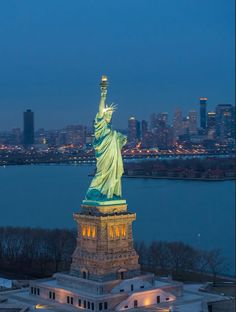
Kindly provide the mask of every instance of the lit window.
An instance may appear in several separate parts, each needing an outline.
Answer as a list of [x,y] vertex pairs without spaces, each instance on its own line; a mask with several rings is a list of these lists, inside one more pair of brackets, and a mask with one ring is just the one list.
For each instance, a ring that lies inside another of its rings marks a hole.
[[82,225],[82,235],[83,237],[86,236],[86,226],[84,225]]
[[116,226],[115,229],[115,233],[117,238],[120,237],[120,230],[118,226]]
[[121,229],[122,237],[126,237],[126,226],[124,225],[122,225]]
[[113,239],[114,237],[114,230],[113,226],[110,226],[109,229],[109,237]]
[[82,225],[81,229],[82,235],[83,237],[90,238],[95,238],[96,236],[96,227],[92,225]]
[[123,225],[110,226],[108,230],[109,239],[110,238],[112,239],[117,238],[125,238],[126,236],[126,225],[122,224]]
[[91,233],[92,237],[93,239],[96,235],[96,227],[94,226],[92,226],[92,235]]
[[89,226],[87,226],[87,237],[90,237],[91,233],[91,227]]

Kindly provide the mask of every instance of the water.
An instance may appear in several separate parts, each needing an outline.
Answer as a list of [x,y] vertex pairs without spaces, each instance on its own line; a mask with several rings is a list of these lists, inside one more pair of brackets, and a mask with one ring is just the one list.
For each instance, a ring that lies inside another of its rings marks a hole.
[[[223,273],[234,274],[234,251],[235,239],[234,234],[235,218],[234,181],[214,182],[170,180],[123,178],[123,192],[128,204],[129,210],[137,212],[137,220],[134,224],[134,236],[136,240],[142,240],[149,242],[153,240],[182,241],[198,248],[207,249],[220,248],[228,263],[228,270]],[[78,211],[91,179],[88,174],[94,171],[94,167],[86,165],[72,166],[38,165],[40,166],[18,166],[0,167],[0,226],[24,226],[52,228],[71,228],[75,226],[71,213]]]

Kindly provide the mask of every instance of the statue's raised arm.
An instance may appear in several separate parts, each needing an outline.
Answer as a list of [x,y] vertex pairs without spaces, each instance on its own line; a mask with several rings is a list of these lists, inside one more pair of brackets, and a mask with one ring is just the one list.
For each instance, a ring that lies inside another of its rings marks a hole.
[[106,76],[103,76],[100,84],[101,88],[101,97],[99,105],[99,110],[95,118],[94,125],[94,137],[93,146],[95,150],[96,162],[96,173],[86,194],[86,200],[93,201],[99,201],[116,200],[121,199],[122,194],[121,189],[121,177],[123,173],[123,163],[121,154],[121,150],[126,142],[126,136],[112,129],[111,124],[112,115],[116,109],[114,105],[107,106],[105,102],[106,100],[108,81]]
[[99,117],[103,117],[105,110],[105,104],[107,92],[107,88],[108,84],[107,78],[106,76],[102,76],[101,83],[100,82],[101,90],[101,96],[99,106],[99,111],[98,113]]

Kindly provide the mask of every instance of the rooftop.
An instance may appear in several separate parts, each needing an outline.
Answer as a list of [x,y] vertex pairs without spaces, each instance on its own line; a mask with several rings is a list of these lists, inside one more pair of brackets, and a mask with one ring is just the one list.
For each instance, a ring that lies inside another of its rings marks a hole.
[[[232,300],[232,297],[225,296],[206,292],[198,291],[204,285],[200,284],[184,284],[184,289],[183,296],[179,298],[174,302],[165,303],[159,304],[155,306],[143,308],[132,309],[132,311],[155,312],[165,311],[178,312],[196,312],[203,311],[202,307],[203,303],[209,301],[213,302],[225,300]],[[14,311],[21,311],[23,307],[28,306],[30,311],[35,311],[38,309],[43,312],[51,311],[50,312],[65,311],[65,307],[61,304],[55,303],[40,299],[40,303],[38,298],[28,296],[28,289],[20,289],[22,290],[6,291],[2,292],[2,295],[9,300],[0,305],[0,312],[2,307],[6,309],[2,311],[7,311],[7,305],[9,308],[14,306],[16,310]],[[71,306],[66,306],[66,311],[79,311],[79,309]],[[44,281],[49,285],[54,285],[55,282],[53,280]],[[158,285],[166,286],[166,282],[158,282]]]

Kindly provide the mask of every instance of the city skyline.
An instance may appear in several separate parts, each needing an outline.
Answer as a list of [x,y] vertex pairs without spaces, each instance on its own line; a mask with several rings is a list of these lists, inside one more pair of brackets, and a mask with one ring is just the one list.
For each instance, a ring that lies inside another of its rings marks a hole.
[[[176,110],[171,119],[168,112],[151,112],[149,120],[138,120],[134,115],[129,117],[125,128],[119,129],[122,133],[127,135],[127,147],[156,148],[166,149],[175,147],[176,143],[191,149],[192,146],[204,147],[212,149],[213,145],[217,149],[219,145],[223,146],[227,145],[231,150],[235,145],[235,107],[231,104],[219,104],[212,110],[208,109],[208,98],[199,98],[199,112],[191,110],[185,116],[181,110]],[[62,146],[71,145],[74,147],[90,147],[93,140],[93,131],[91,125],[79,124],[67,124],[64,128],[52,129],[39,128],[35,129],[34,124],[34,112],[28,108],[23,114],[23,130],[20,128],[14,128],[9,131],[0,132],[0,146],[13,146],[22,145],[26,148],[36,144],[54,146]]]
[[194,109],[194,104],[198,107],[198,97],[207,96],[211,107],[221,103],[234,104],[234,5],[233,1],[214,0],[193,2],[184,0],[176,2],[172,0],[167,3],[161,1],[150,1],[148,7],[145,1],[125,2],[125,5],[105,1],[102,5],[90,2],[82,4],[72,1],[69,7],[66,3],[52,1],[45,6],[42,2],[37,6],[29,1],[19,4],[12,0],[0,6],[1,27],[3,30],[0,35],[1,42],[0,57],[1,74],[0,81],[0,130],[13,128],[20,123],[20,113],[29,107],[38,115],[38,124],[45,128],[57,128],[69,123],[76,123],[83,119],[86,124],[92,123],[98,102],[98,93],[94,91],[101,74],[107,74],[111,83],[108,93],[108,102],[116,102],[119,106],[119,115],[114,115],[114,123],[122,128],[126,122],[127,118],[134,113],[139,120],[145,111],[166,111],[173,112],[180,106],[184,112]]
[[[112,124],[121,129],[127,129],[127,123],[130,118],[134,117],[141,122],[142,120],[150,122],[151,115],[154,114],[164,113],[168,114],[168,124],[173,126],[173,121],[177,112],[183,113],[183,117],[188,117],[193,112],[195,112],[198,118],[197,123],[200,128],[201,119],[201,114],[200,110],[199,101],[201,102],[202,97],[198,97],[198,106],[188,110],[183,110],[181,106],[176,107],[174,111],[168,112],[170,111],[160,110],[153,111],[147,112],[145,109],[145,114],[138,116],[134,113],[126,116],[128,117],[123,121],[122,127],[119,123],[117,119],[113,117],[112,120]],[[45,127],[41,124],[39,124],[38,119],[38,115],[37,111],[33,111],[30,106],[24,109],[17,117],[17,123],[14,127],[0,128],[0,132],[9,131],[16,129],[21,129],[23,132],[24,126],[22,119],[22,113],[28,110],[32,110],[37,117],[35,121],[35,132],[39,129],[52,130],[62,129],[70,125],[82,125],[89,128],[92,128],[94,118],[91,119],[89,123],[84,122],[83,118],[75,120],[72,123],[73,118],[70,120],[64,120],[63,124],[59,125],[56,127]],[[206,106],[206,115],[210,112],[214,112],[218,105],[232,105],[232,107],[235,107],[235,104],[229,103],[223,102],[225,103],[218,103],[213,106],[213,104],[209,103],[209,98],[205,97],[207,103]]]

